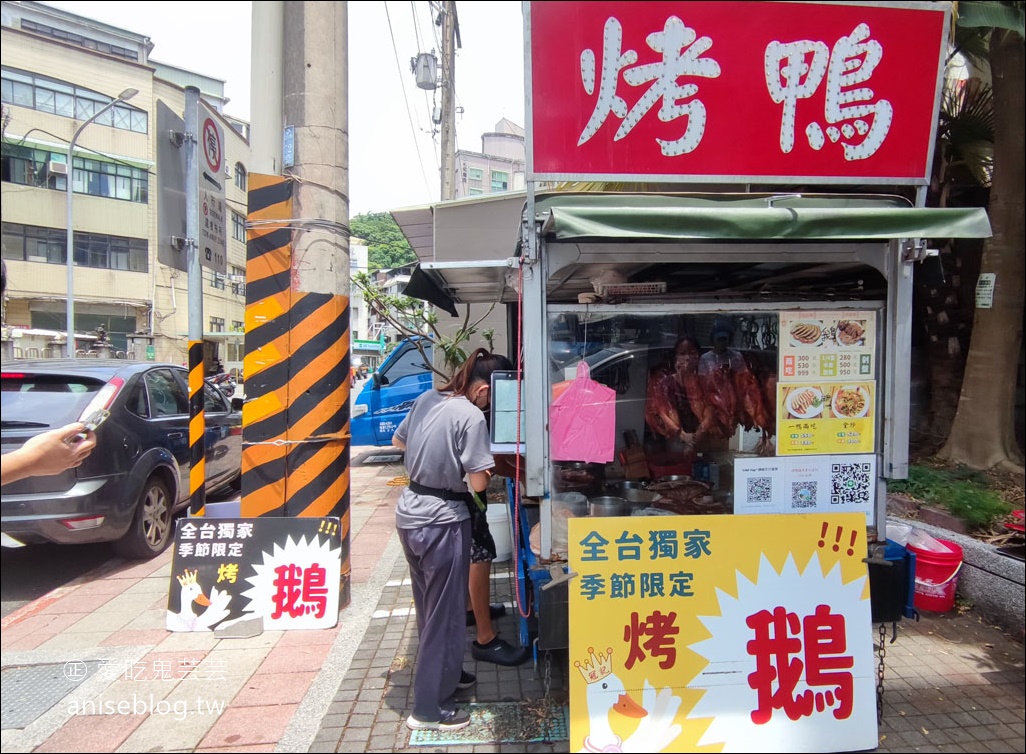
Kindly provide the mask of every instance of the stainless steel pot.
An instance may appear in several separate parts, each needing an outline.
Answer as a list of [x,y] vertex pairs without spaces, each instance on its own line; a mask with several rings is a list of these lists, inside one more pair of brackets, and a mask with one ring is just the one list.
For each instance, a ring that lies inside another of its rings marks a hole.
[[627,510],[627,502],[623,497],[605,496],[594,497],[589,499],[589,515],[595,517],[618,516],[626,515]]
[[670,475],[659,477],[657,481],[660,483],[667,482],[676,482],[693,481],[693,477],[686,475]]
[[662,495],[657,492],[650,491],[643,489],[628,489],[623,492],[622,496],[626,501],[629,507],[633,509],[642,508],[661,499]]
[[618,480],[606,482],[605,489],[609,494],[616,496],[624,496],[624,493],[630,490],[640,491],[645,489],[645,483],[637,480]]

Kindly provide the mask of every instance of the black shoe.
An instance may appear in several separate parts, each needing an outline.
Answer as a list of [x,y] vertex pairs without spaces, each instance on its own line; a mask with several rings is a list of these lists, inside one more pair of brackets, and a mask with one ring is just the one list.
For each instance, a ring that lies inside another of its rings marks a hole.
[[505,666],[515,666],[523,663],[531,656],[528,649],[514,647],[502,639],[497,637],[483,646],[476,641],[472,642],[472,655],[475,660],[489,662]]
[[472,687],[476,682],[476,676],[473,674],[466,671],[461,671],[461,675],[457,685],[457,689],[464,690]]
[[[489,604],[489,610],[490,616],[493,620],[506,614],[506,607],[504,604],[496,603]],[[466,625],[469,627],[476,626],[476,619],[473,611],[466,611]]]
[[462,710],[454,710],[447,713],[443,713],[443,718],[438,721],[424,721],[417,718],[411,714],[406,721],[406,725],[409,729],[414,731],[421,730],[433,730],[452,731],[459,730],[466,727],[470,724],[470,717],[468,713]]

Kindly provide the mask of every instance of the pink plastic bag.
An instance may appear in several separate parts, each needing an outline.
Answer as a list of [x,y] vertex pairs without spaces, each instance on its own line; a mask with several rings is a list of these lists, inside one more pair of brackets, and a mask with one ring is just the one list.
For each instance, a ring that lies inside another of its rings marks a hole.
[[550,448],[552,460],[557,461],[610,462],[614,459],[616,418],[615,413],[616,392],[590,378],[590,370],[586,362],[582,361],[577,366],[576,376],[567,389],[553,401],[550,407]]

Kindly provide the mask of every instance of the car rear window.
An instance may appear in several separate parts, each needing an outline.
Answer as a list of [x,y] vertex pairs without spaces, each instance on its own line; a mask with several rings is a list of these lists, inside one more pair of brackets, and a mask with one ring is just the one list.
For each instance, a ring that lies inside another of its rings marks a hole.
[[77,420],[91,398],[106,382],[100,380],[77,376],[4,372],[0,378],[0,411],[3,425],[24,424],[59,426]]

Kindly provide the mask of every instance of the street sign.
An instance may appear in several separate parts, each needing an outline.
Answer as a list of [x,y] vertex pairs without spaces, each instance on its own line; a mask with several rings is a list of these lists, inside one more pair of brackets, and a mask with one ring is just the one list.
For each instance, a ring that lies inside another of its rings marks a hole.
[[158,98],[157,103],[157,201],[158,223],[157,262],[183,272],[187,271],[188,257],[186,245],[187,229],[185,186],[185,155],[178,136],[185,134],[185,121]]
[[[185,150],[188,146],[184,139],[186,132],[185,121],[162,101],[157,100],[157,128],[161,137],[157,139],[158,219],[157,259],[159,263],[186,272],[188,268]],[[226,224],[224,132],[216,116],[203,104],[199,104],[200,129],[195,146],[199,153],[200,183],[198,187],[199,237],[196,241],[201,265],[222,274],[227,274],[227,257]]]
[[200,155],[199,216],[199,237],[197,241],[201,265],[223,274],[227,272],[226,218],[224,152],[224,132],[214,113],[201,102],[199,108],[200,131],[198,145]]

